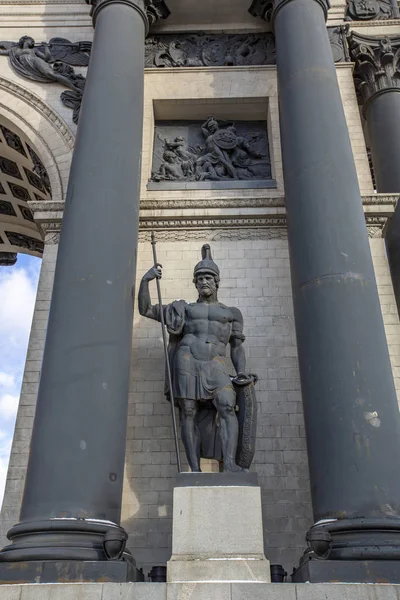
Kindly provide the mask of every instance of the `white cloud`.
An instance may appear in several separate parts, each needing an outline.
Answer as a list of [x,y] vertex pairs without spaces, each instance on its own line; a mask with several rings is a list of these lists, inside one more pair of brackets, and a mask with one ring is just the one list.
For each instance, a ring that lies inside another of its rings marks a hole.
[[10,271],[0,272],[0,336],[7,335],[15,343],[19,343],[23,340],[25,341],[29,333],[33,314],[36,291],[26,270],[17,268]]
[[9,394],[5,394],[0,397],[0,418],[7,420],[11,419],[15,419],[17,413],[19,401],[19,396]]
[[2,386],[8,388],[13,387],[15,384],[15,378],[13,374],[6,373],[4,372],[0,372],[0,386]]
[[1,503],[5,484],[12,441],[18,407],[21,384],[35,301],[37,284],[40,267],[40,260],[24,256],[21,261],[24,266],[18,266],[11,268],[0,268],[0,411],[0,505]]

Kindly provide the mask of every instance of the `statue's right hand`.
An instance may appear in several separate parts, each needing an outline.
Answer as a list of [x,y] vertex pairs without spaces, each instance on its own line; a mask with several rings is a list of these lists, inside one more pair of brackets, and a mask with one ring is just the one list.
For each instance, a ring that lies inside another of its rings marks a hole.
[[158,263],[152,267],[143,277],[143,280],[147,281],[151,281],[155,279],[161,279],[162,275],[162,265]]

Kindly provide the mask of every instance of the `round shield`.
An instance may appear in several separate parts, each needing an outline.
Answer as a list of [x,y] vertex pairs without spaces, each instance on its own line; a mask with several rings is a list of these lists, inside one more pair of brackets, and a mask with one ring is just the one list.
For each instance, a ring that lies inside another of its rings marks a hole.
[[256,377],[245,382],[237,383],[233,380],[234,386],[236,393],[237,415],[239,427],[238,445],[236,456],[236,464],[243,468],[249,469],[254,457],[255,450],[257,419],[257,404],[255,392],[255,382],[257,381]]
[[236,133],[235,133],[229,129],[218,130],[213,136],[213,139],[217,146],[223,149],[228,150],[235,148],[237,145],[238,141]]

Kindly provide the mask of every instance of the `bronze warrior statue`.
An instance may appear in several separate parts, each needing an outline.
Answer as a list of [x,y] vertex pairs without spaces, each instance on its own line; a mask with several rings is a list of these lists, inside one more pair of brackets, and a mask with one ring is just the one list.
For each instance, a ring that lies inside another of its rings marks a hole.
[[[170,337],[168,351],[172,374],[173,398],[180,410],[181,433],[191,471],[200,472],[200,457],[218,459],[224,471],[243,471],[248,469],[254,454],[256,415],[256,404],[254,390],[256,376],[246,374],[246,362],[244,349],[243,316],[237,307],[228,307],[218,301],[217,295],[220,278],[219,268],[212,259],[210,247],[207,243],[202,249],[202,260],[194,268],[194,283],[200,295],[195,303],[178,300],[162,307],[165,323]],[[142,315],[161,322],[160,305],[152,305],[149,290],[149,282],[162,276],[161,266],[157,264],[148,271],[142,279],[139,292],[139,310]],[[226,347],[229,342],[231,349],[231,359],[237,373],[236,377],[229,376],[225,363]],[[169,388],[165,394],[169,397]]]

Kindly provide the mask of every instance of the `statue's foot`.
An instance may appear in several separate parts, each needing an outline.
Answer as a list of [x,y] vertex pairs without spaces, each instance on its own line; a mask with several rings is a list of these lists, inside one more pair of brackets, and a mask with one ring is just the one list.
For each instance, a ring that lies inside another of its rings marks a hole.
[[235,463],[234,461],[229,460],[225,461],[224,460],[224,465],[223,472],[248,472],[248,469],[242,468]]

